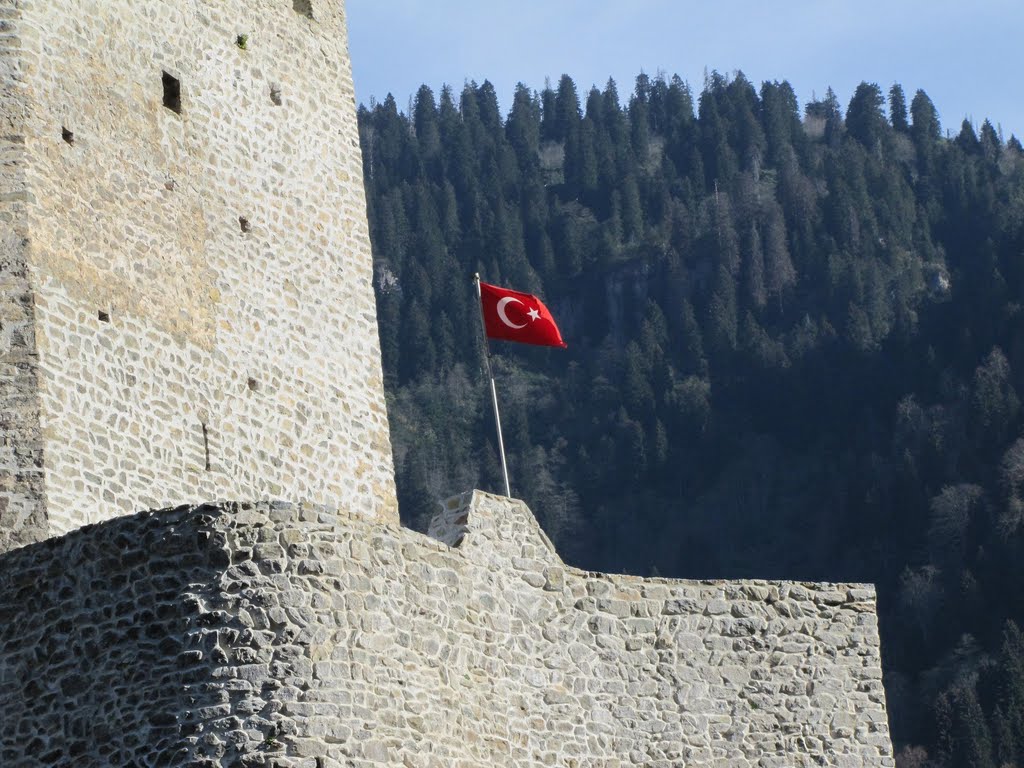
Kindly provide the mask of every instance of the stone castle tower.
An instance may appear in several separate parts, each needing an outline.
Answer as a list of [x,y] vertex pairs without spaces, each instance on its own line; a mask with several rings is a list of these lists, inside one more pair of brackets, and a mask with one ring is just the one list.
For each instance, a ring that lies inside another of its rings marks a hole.
[[334,0],[219,0],[212,2],[116,0],[14,0],[2,3],[2,191],[3,241],[0,245],[0,412],[0,548],[22,544],[124,514],[193,499],[298,499],[362,509],[383,519],[397,520],[371,280],[372,273],[344,13]]
[[892,766],[873,588],[869,585],[664,580],[587,573],[564,565],[524,504],[474,491],[446,502],[426,536],[398,525],[372,288],[370,251],[342,0],[0,0],[0,517],[0,766],[262,766],[282,768],[504,766],[739,766]]

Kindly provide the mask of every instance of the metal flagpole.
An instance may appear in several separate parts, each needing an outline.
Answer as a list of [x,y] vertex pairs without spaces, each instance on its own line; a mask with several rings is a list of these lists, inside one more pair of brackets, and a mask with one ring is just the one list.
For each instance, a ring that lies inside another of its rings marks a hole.
[[490,363],[490,352],[482,301],[482,292],[479,273],[475,273],[474,279],[478,295],[478,302],[480,310],[481,324],[485,345],[485,363],[489,381],[497,433],[500,458],[502,467],[506,497],[511,498],[510,486],[502,434],[495,382]]

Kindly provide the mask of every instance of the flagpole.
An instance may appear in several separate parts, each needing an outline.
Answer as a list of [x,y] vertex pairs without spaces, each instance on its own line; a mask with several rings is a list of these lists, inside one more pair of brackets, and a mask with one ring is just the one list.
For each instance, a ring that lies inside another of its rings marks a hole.
[[497,433],[499,451],[504,481],[506,497],[511,498],[509,478],[503,441],[495,382],[490,362],[490,352],[482,301],[482,292],[479,273],[475,273],[474,280],[478,296],[478,303],[480,310],[481,326],[485,344],[485,363],[489,381]]

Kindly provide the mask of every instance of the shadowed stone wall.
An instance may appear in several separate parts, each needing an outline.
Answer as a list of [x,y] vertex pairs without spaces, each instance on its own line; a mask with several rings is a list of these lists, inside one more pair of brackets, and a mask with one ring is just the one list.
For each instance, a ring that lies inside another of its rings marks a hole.
[[0,210],[6,233],[0,243],[0,505],[0,549],[130,512],[203,499],[293,499],[371,511],[382,519],[398,519],[372,287],[372,266],[343,6],[332,0],[219,0],[215,3],[160,0],[0,0],[0,123]]
[[450,501],[432,533],[458,547],[403,529],[310,506],[267,504],[185,508],[122,518],[0,556],[0,763],[7,766],[207,765],[335,766],[661,766],[892,766],[872,588],[860,585],[765,582],[687,582],[585,573],[562,565],[525,505],[476,492]]
[[32,198],[26,184],[27,99],[24,86],[26,62],[22,55],[21,12],[15,4],[0,4],[0,114],[3,118],[0,134],[0,551],[44,538],[48,532],[43,489],[42,446],[39,417],[39,375],[35,339],[35,315],[29,279],[27,210]]

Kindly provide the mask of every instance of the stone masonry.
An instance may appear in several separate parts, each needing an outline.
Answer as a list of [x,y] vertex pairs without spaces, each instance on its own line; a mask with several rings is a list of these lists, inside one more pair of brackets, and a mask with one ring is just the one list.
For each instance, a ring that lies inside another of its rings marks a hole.
[[0,0],[0,153],[0,222],[0,473],[0,551],[114,516],[200,499],[299,499],[321,504],[374,510],[381,519],[397,519],[373,294],[372,269],[344,15],[341,3],[324,0],[218,0],[214,2],[147,0]]
[[399,527],[371,279],[372,267],[342,0],[0,0],[0,764],[6,768],[145,766],[328,768],[380,765],[414,768],[692,766],[696,768],[892,767],[873,588],[867,585],[663,580],[587,573],[565,566],[523,503],[473,492],[445,503],[426,536]]
[[435,522],[433,533],[456,546],[367,517],[337,513],[315,506],[274,503],[210,505],[124,517],[0,556],[0,764],[7,766],[268,766],[314,768],[381,765],[430,768],[512,766],[790,768],[794,766],[892,766],[872,587],[864,585],[683,581],[594,574],[564,566],[523,504],[477,492],[453,499]]
[[0,111],[4,120],[0,135],[0,309],[0,551],[38,539],[47,526],[45,515],[42,462],[42,438],[40,426],[38,357],[35,352],[35,315],[29,277],[27,216],[29,197],[26,181],[27,157],[27,105],[22,84],[26,64],[19,55],[19,42],[11,33],[14,10],[0,5]]

